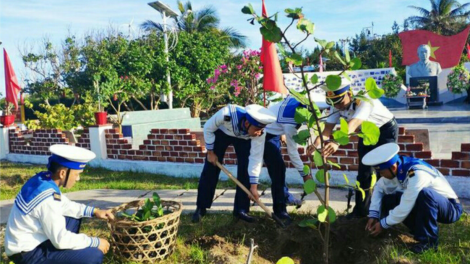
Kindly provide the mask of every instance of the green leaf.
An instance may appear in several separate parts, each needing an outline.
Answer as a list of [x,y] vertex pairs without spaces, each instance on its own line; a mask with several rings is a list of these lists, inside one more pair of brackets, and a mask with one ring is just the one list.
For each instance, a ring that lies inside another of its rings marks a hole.
[[318,150],[315,150],[314,155],[314,162],[317,167],[318,168],[322,166],[323,166],[324,162],[323,164],[323,158],[321,154]]
[[350,61],[350,56],[349,51],[347,48],[345,51],[345,59],[346,63],[350,63],[351,59]]
[[324,171],[325,170],[321,169],[317,171],[315,175],[316,180],[321,183],[325,183],[324,175]]
[[300,145],[305,146],[307,145],[307,142],[303,139],[297,134],[298,135],[295,135],[292,137],[295,142]]
[[287,17],[295,19],[299,19],[299,18],[303,17],[302,10],[301,8],[297,8],[293,9],[288,8],[284,10],[286,11],[285,12]]
[[304,105],[309,105],[309,103],[308,98],[307,98],[303,95],[293,89],[289,89],[289,91],[290,95],[291,95],[298,101]]
[[377,86],[375,79],[372,78],[372,77],[368,77],[370,78],[366,79],[365,86],[365,88],[369,96],[373,99],[377,99],[381,97],[384,93],[384,91]]
[[347,174],[343,174],[343,176],[346,182],[346,184],[349,184],[349,180],[347,176],[345,175]]
[[287,57],[285,58],[287,62],[291,62],[295,65],[297,66],[301,66],[302,64],[302,56],[299,54],[293,54],[289,57]]
[[311,219],[305,219],[301,221],[298,225],[301,227],[308,227],[316,229],[317,227],[318,221],[317,219],[313,219],[309,218]]
[[329,160],[327,160],[327,163],[334,167],[339,168],[337,169],[341,169],[341,166],[340,165]]
[[373,103],[371,99],[363,95],[356,94],[354,97],[356,99],[360,99],[358,100],[364,101],[373,105]]
[[149,219],[151,212],[152,211],[146,211],[143,217],[144,222],[145,220]]
[[362,64],[362,63],[360,59],[356,57],[357,58],[353,58],[349,63],[351,71],[352,70],[357,70],[361,68]]
[[303,188],[304,186],[304,190],[306,194],[309,194],[313,193],[316,189],[316,184],[314,180],[310,179],[305,182]]
[[265,39],[266,40],[273,43],[277,43],[281,41],[282,37],[282,33],[280,28],[276,26],[276,22],[272,20],[268,20],[260,29],[260,31],[262,35]]
[[343,118],[341,118],[340,121],[340,130],[338,130],[333,133],[333,137],[335,141],[339,143],[341,145],[345,145],[349,143],[349,130],[347,121]]
[[325,122],[319,122],[320,128],[320,130],[318,130],[318,128],[315,123],[313,114],[309,122],[309,127],[312,127],[314,129],[314,133],[317,137],[318,136],[320,135],[322,131],[324,131],[325,126]]
[[336,212],[330,207],[328,207],[328,211],[329,221],[330,224],[336,221]]
[[284,47],[281,43],[277,43],[277,46],[280,54],[284,57],[286,57],[286,52]]
[[295,264],[295,263],[291,258],[287,257],[283,257],[277,261],[276,264]]
[[335,51],[334,54],[334,56],[338,59],[341,64],[346,65],[346,64],[341,57],[337,51]]
[[158,208],[161,204],[161,199],[159,195],[157,194],[159,193],[154,192],[153,195],[153,199],[154,203]]
[[297,24],[297,29],[305,33],[312,34],[314,33],[314,22],[313,24],[310,20],[302,18],[302,20],[301,18]]
[[314,38],[315,42],[317,42],[321,47],[325,49],[326,45],[327,45],[327,41],[326,40],[322,40],[317,38]]
[[379,139],[380,135],[380,129],[373,123],[369,121],[363,121],[361,125],[361,129],[363,141],[364,145],[376,145]]
[[304,165],[303,168],[303,170],[304,174],[309,175],[310,173],[310,167],[308,165]]
[[346,134],[349,134],[349,130],[348,123],[344,118],[340,118],[340,131],[341,131]]
[[295,112],[294,119],[298,124],[302,124],[305,122],[309,121],[312,115],[306,108],[302,107],[297,107]]
[[317,74],[313,74],[310,79],[310,81],[312,84],[316,84],[318,81],[318,75]]
[[337,75],[328,75],[326,78],[326,83],[328,90],[333,91],[337,90],[341,85],[341,77],[340,77]]
[[365,196],[366,196],[364,191],[360,186],[360,182],[358,181],[356,181],[356,185],[357,189],[358,190],[360,191],[362,195],[362,199],[363,201],[365,200]]
[[325,206],[321,205],[320,205],[317,210],[317,216],[319,221],[322,222],[326,222],[326,218],[328,215],[329,210],[326,210]]
[[325,45],[325,49],[330,49],[334,47],[335,43],[334,41],[331,41],[329,42]]
[[377,181],[377,177],[375,173],[374,172],[371,176],[371,180],[370,189],[372,190],[375,185]]
[[333,132],[333,136],[334,140],[340,144],[341,145],[347,145],[349,142],[349,136],[343,132],[339,130]]
[[241,11],[242,11],[243,14],[251,14],[249,15],[255,14],[254,10],[251,4],[249,3],[248,5],[243,7]]
[[347,72],[343,72],[342,75],[344,78],[351,82],[352,82],[352,80]]

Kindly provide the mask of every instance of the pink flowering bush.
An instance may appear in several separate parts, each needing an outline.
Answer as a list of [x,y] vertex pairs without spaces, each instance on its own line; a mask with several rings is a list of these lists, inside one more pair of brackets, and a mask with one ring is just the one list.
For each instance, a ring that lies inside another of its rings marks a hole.
[[263,90],[260,81],[263,68],[260,62],[260,51],[256,50],[245,50],[242,54],[241,58],[236,58],[230,63],[218,66],[214,71],[214,75],[206,80],[209,85],[211,90],[227,91],[227,95],[229,99],[230,103],[234,103],[240,105],[246,105],[254,103],[260,103],[262,100],[262,96]]
[[466,68],[460,65],[454,68],[447,77],[447,87],[449,91],[455,94],[461,94],[468,90],[470,85],[469,80],[469,73]]

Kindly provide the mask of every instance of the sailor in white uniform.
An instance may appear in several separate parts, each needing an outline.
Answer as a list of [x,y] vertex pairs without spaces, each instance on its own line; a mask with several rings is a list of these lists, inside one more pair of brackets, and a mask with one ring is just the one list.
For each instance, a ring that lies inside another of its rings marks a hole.
[[370,231],[372,235],[378,235],[383,230],[397,224],[402,223],[406,225],[419,243],[409,249],[418,254],[430,249],[436,250],[438,245],[438,223],[450,224],[459,220],[463,210],[458,197],[443,175],[434,167],[420,159],[397,155],[400,147],[395,143],[388,143],[373,150],[364,156],[363,161],[365,165],[372,166],[382,176],[373,189],[372,200],[369,211],[369,220],[366,226],[366,230]]
[[[359,138],[357,152],[358,152],[359,162],[357,179],[360,183],[361,188],[366,189],[370,187],[372,168],[361,163],[362,157],[374,148],[387,143],[394,142],[396,143],[398,139],[398,125],[393,114],[377,99],[370,99],[370,102],[357,100],[353,100],[352,93],[350,89],[350,82],[346,79],[342,79],[341,87],[335,91],[329,91],[325,84],[322,88],[326,91],[327,104],[332,104],[330,108],[329,115],[326,121],[325,129],[322,133],[324,139],[329,140],[334,128],[339,121],[340,117],[345,118],[348,123],[349,132],[351,133],[361,126],[363,121],[368,121],[374,123],[380,130],[380,135],[377,145],[369,146],[364,145],[362,138]],[[356,190],[355,205],[352,213],[348,217],[367,217],[367,207],[366,203],[369,192],[366,192],[366,199],[362,199],[362,194]],[[322,153],[326,158],[335,153],[339,147],[338,143],[332,141],[326,143]],[[320,145],[319,136],[315,142],[316,147]]]
[[[264,145],[265,135],[263,130],[266,125],[274,122],[276,118],[271,111],[261,106],[253,104],[243,107],[229,104],[220,110],[205,123],[204,128],[204,137],[207,151],[207,155],[203,170],[199,181],[197,203],[197,209],[193,215],[192,222],[198,222],[206,213],[206,209],[211,207],[220,172],[220,170],[215,164],[217,160],[222,164],[226,149],[229,145],[233,145],[237,156],[237,178],[257,199],[259,196],[257,188],[263,160]],[[235,217],[248,222],[255,222],[254,218],[248,215],[250,204],[248,196],[237,186],[233,213]]]
[[87,162],[95,157],[94,153],[86,149],[65,145],[54,145],[49,148],[52,154],[49,158],[48,170],[38,173],[27,181],[17,196],[8,220],[5,235],[5,251],[8,257],[16,264],[23,263],[33,264],[38,263],[62,263],[66,264],[85,263],[102,263],[103,255],[107,253],[110,245],[106,239],[79,234],[81,218],[86,217],[94,217],[102,219],[115,219],[110,210],[102,210],[82,204],[70,201],[66,196],[62,194],[59,187],[72,188],[80,178],[80,174],[83,170]]

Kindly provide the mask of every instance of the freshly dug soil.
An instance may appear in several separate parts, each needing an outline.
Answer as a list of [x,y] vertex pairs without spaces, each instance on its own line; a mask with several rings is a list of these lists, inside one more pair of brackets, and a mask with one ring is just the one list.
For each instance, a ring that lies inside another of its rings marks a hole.
[[[254,225],[239,220],[214,231],[216,235],[197,238],[187,241],[188,244],[197,243],[203,248],[210,252],[210,263],[245,263],[249,250],[251,237],[258,247],[255,251],[252,263],[276,263],[280,258],[287,256],[294,259],[295,263],[307,264],[322,263],[323,246],[322,237],[317,229],[299,227],[298,223],[303,219],[295,219],[293,223],[285,228],[278,227],[271,219],[261,217]],[[364,230],[367,222],[367,218],[349,220],[340,217],[331,227],[330,242],[329,263],[374,263],[381,258],[384,248],[388,245],[408,243],[412,243],[413,239],[404,233],[406,228],[391,229],[385,230],[377,237],[372,237]]]

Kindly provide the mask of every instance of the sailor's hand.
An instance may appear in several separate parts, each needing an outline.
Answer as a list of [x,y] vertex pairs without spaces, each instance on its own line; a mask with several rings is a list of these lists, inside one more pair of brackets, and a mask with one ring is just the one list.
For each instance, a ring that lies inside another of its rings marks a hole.
[[380,234],[382,232],[382,228],[380,224],[380,222],[377,222],[371,229],[370,233],[372,236],[376,236]]
[[369,218],[369,219],[365,228],[365,230],[370,232],[371,231],[373,226],[377,223],[377,219],[375,218]]
[[258,184],[251,184],[250,191],[253,196],[256,199],[252,199],[253,201],[257,201],[259,198],[259,196],[257,188]]
[[99,219],[110,220],[114,220],[114,214],[113,214],[111,209],[106,210],[102,210],[97,208],[95,208],[94,212],[94,216]]
[[286,145],[286,135],[282,135],[281,134],[280,139],[282,145]]
[[216,155],[212,150],[208,150],[207,155],[207,161],[214,165],[215,167],[216,165],[217,160],[218,162],[218,157]]
[[322,151],[322,154],[325,158],[333,154],[338,150],[339,146],[339,144],[335,142],[329,142],[324,148]]
[[102,251],[104,255],[105,254],[109,251],[110,246],[109,242],[105,239],[101,238],[98,239],[100,239],[100,243],[98,247],[98,249]]

